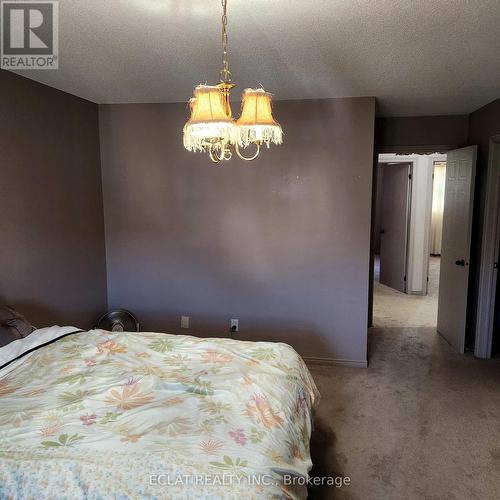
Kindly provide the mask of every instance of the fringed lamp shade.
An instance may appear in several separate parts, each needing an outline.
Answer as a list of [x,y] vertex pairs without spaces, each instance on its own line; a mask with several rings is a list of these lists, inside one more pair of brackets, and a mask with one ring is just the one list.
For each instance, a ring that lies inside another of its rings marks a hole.
[[184,125],[183,138],[184,147],[190,151],[204,151],[206,145],[213,141],[213,146],[221,148],[221,143],[233,143],[237,138],[237,133],[233,118],[227,116],[224,107],[221,93],[219,88],[215,86],[200,85],[195,88],[194,93],[194,97],[190,99],[191,116],[188,122]]
[[268,147],[270,143],[278,144],[282,144],[282,130],[280,124],[272,117],[271,94],[261,89],[246,89],[243,94],[242,99],[242,108],[241,115],[237,122],[239,138],[239,144],[246,147],[255,142],[266,143]]

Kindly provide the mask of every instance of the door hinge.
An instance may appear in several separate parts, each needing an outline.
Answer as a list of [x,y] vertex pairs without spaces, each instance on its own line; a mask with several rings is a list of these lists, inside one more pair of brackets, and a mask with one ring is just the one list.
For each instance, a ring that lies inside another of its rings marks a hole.
[[493,266],[494,269],[498,269],[499,267],[499,263],[497,262],[495,262]]
[[411,181],[412,178],[412,174],[409,174],[408,177]]
[[407,277],[405,274],[404,279],[405,283],[407,281]]

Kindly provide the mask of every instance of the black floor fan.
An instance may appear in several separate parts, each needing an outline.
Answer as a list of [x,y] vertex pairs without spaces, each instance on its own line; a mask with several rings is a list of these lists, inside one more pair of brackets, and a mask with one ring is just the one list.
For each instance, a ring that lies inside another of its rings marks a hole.
[[129,311],[122,309],[118,309],[116,310],[110,311],[103,315],[98,321],[96,328],[116,332],[139,332],[139,323],[136,317]]

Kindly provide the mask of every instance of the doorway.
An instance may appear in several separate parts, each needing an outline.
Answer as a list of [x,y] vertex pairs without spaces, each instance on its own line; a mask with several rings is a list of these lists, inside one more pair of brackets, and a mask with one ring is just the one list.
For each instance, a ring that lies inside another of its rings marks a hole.
[[407,155],[383,154],[378,156],[376,179],[374,233],[373,249],[374,253],[373,314],[373,326],[382,328],[393,327],[437,327],[437,319],[442,226],[443,219],[446,155],[436,153],[432,155]]
[[498,272],[500,259],[500,135],[491,137],[489,148],[489,162],[486,183],[486,196],[481,258],[481,266],[479,280],[478,306],[476,328],[476,340],[474,348],[475,356],[483,358],[500,357],[500,273]]
[[[382,328],[397,327],[403,333],[405,327],[432,327],[458,354],[470,350],[478,358],[500,357],[500,224],[500,136],[490,137],[489,162],[486,183],[486,196],[482,232],[482,248],[480,256],[476,256],[474,280],[470,281],[470,264],[477,153],[477,146],[469,146],[449,151],[440,158],[433,158],[434,154],[416,155],[410,153],[411,147],[399,147],[400,154],[376,155],[374,167],[370,280],[369,301],[369,326]],[[385,173],[380,174],[387,166],[411,163],[409,217],[403,205],[398,211],[410,221],[405,256],[406,280],[402,289],[385,285],[381,280],[384,259],[382,242],[385,235],[379,212],[383,203],[381,186]],[[432,162],[431,195],[420,207],[428,206],[428,227],[423,234],[415,230],[417,226],[412,218],[419,197],[415,195],[417,175],[424,171],[415,167],[419,155]],[[415,251],[414,242],[423,244],[424,254]],[[416,269],[427,269],[420,276],[421,280]],[[420,266],[422,254],[426,265]]]

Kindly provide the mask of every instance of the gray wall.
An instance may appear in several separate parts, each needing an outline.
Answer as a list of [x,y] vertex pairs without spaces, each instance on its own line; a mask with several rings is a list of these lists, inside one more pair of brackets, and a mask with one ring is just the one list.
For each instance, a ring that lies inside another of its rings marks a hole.
[[188,113],[185,104],[100,105],[101,154],[105,217],[109,306],[131,308],[139,317],[144,329],[179,332],[180,314],[191,316],[191,328],[182,332],[203,335],[229,336],[229,318],[240,318],[240,339],[284,341],[293,345],[304,356],[366,361],[370,227],[375,99],[371,98],[275,102],[275,113],[284,127],[285,145],[264,150],[261,158],[251,164],[236,160],[215,167],[205,155],[189,153],[182,148],[181,132]]
[[[453,115],[451,116],[396,117],[376,118],[376,136],[375,141],[377,153],[388,153],[409,152],[416,153],[441,152],[467,145],[469,115]],[[412,151],[406,151],[410,145]]]
[[98,314],[106,308],[106,277],[98,128],[98,109],[94,104],[6,71],[0,71],[0,293],[0,303],[8,303],[15,307],[37,326],[72,324],[83,327],[90,327]]

